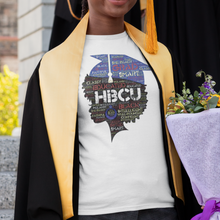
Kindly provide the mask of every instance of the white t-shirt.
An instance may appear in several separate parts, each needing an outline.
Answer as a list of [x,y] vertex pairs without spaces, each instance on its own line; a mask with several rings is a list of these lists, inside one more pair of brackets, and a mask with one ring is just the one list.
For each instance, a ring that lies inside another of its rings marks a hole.
[[139,49],[129,37],[126,32],[120,34],[99,36],[100,35],[87,35],[85,43],[81,68],[79,84],[78,118],[80,150],[80,172],[79,195],[79,215],[88,215],[103,214],[162,207],[174,207],[174,202],[168,182],[168,174],[164,151],[161,120],[159,89],[155,77]]

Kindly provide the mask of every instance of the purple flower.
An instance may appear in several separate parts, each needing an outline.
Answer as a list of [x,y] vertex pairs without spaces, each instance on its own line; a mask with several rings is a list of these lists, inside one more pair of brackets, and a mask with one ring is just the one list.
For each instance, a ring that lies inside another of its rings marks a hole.
[[210,89],[211,89],[210,83],[206,82],[205,82],[202,84],[205,88]]
[[[211,82],[205,82],[201,85],[209,91],[206,91],[210,94],[215,94],[216,93],[214,89],[212,87]],[[201,95],[201,92],[200,93]]]

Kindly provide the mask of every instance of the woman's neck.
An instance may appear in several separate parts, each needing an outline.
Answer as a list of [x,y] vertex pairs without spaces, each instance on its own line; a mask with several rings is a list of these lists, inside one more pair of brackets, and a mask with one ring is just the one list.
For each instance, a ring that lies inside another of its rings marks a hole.
[[90,16],[89,18],[89,22],[87,32],[87,34],[92,35],[109,35],[121,33],[125,30],[124,23],[124,19],[122,18],[117,18],[107,17],[104,19],[99,19],[98,17],[94,16]]

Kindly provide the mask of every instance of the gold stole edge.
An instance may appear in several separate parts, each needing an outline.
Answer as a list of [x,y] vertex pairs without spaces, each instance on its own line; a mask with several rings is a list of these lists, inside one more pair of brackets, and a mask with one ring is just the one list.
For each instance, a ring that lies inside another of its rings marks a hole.
[[46,125],[57,176],[60,190],[61,199],[63,214],[63,219],[67,219],[74,216],[73,205],[73,167],[74,147],[78,99],[78,87],[81,64],[89,15],[87,14],[70,35],[61,45],[46,53],[42,59],[39,71],[40,88],[41,92]]

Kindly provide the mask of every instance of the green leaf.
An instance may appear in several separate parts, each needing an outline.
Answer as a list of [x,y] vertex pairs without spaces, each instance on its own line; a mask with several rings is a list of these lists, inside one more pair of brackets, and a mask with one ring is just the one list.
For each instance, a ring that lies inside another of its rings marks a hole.
[[194,97],[198,98],[197,97],[199,96],[199,92],[198,91],[194,91]]
[[204,107],[199,105],[194,108],[194,112],[196,113],[200,112],[204,110]]
[[177,114],[181,113],[182,109],[182,108],[177,110],[176,109],[175,114]]
[[206,93],[207,90],[206,89],[203,85],[202,87],[201,85],[200,90],[203,94]]
[[180,101],[183,101],[184,99],[184,98],[180,96],[181,97],[178,97],[179,102]]
[[207,105],[207,109],[215,108],[217,105],[219,98],[215,96],[212,97],[212,98],[208,100]]
[[193,104],[189,104],[184,107],[188,109],[190,108],[194,109],[195,106]]

